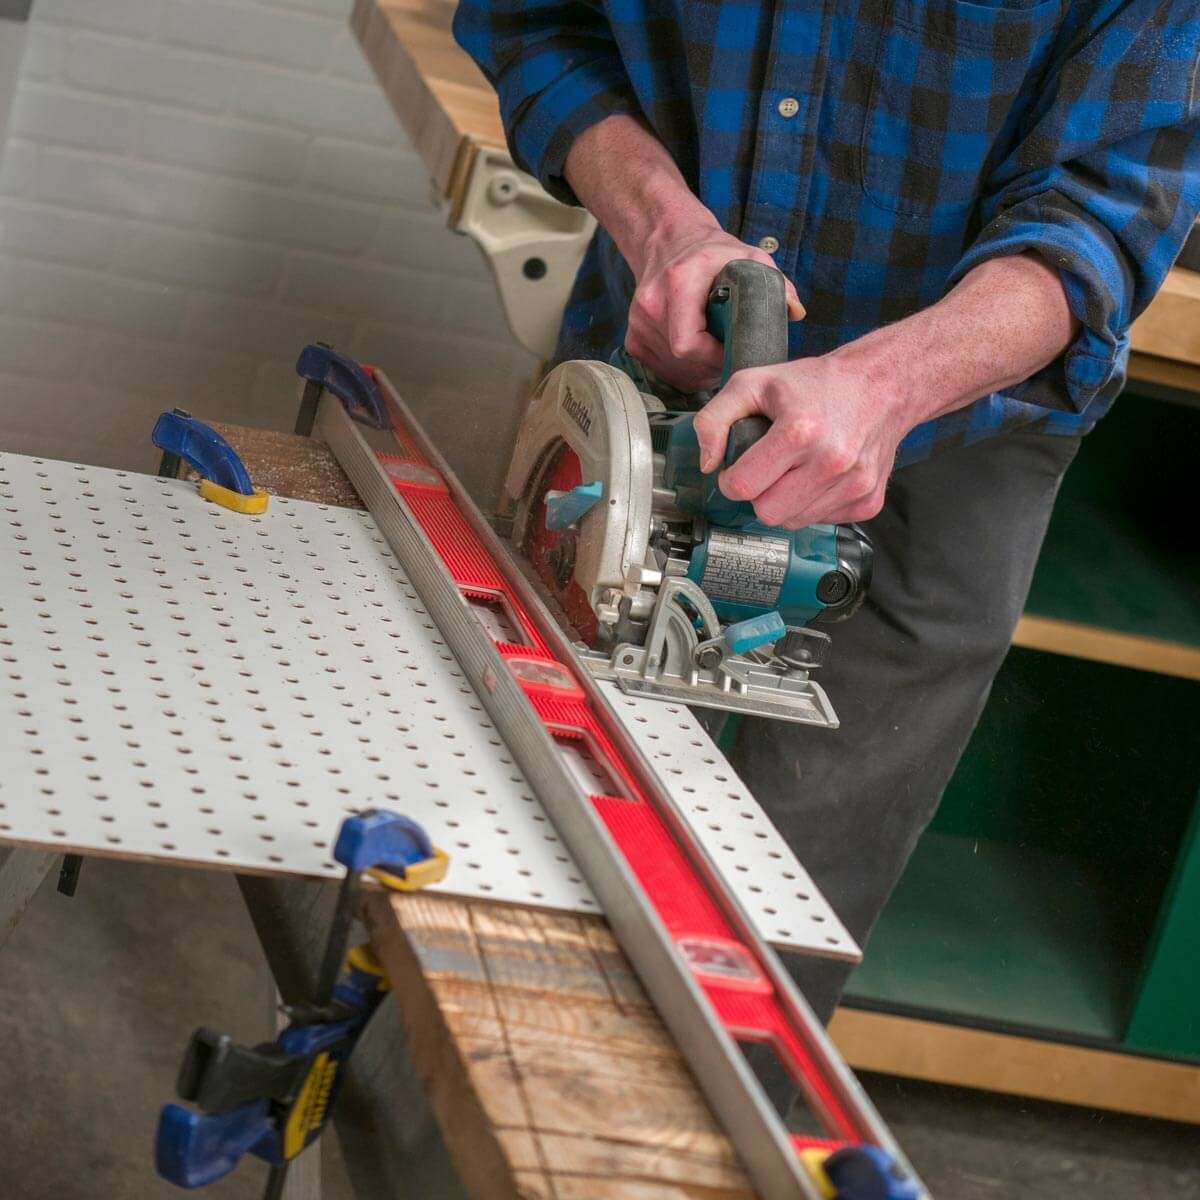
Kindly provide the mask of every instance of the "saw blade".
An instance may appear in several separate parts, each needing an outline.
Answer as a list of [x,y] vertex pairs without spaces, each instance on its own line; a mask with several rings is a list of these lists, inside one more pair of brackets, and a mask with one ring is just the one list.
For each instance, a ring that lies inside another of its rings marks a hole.
[[587,594],[576,580],[574,572],[579,532],[573,527],[561,530],[548,529],[546,523],[546,499],[549,491],[566,492],[583,482],[579,457],[564,442],[553,452],[534,487],[521,501],[524,511],[516,525],[525,530],[524,543],[518,548],[577,634],[590,645],[595,645],[598,635],[598,621]]

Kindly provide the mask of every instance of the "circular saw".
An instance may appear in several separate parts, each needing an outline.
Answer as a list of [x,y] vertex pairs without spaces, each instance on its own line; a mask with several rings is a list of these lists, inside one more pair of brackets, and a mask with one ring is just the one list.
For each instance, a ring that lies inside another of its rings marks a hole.
[[[813,525],[793,532],[758,523],[750,504],[728,500],[718,489],[716,475],[702,474],[692,417],[704,397],[682,399],[619,350],[612,363],[572,360],[553,369],[536,389],[523,420],[505,484],[505,507],[512,520],[512,539],[579,638],[578,652],[591,670],[626,690],[695,705],[829,726],[838,724],[832,706],[812,674],[826,661],[831,639],[816,625],[847,618],[860,606],[870,581],[871,544],[856,526]],[[722,383],[736,370],[784,361],[787,354],[786,297],[781,273],[751,260],[736,260],[723,268],[710,293],[707,324],[725,346]],[[734,423],[724,461],[729,465],[770,427],[765,418],[751,417]]]

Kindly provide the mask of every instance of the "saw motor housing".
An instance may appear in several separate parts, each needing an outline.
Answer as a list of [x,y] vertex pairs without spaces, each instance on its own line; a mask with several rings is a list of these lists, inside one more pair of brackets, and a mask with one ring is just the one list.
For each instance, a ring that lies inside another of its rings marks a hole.
[[[650,691],[696,704],[836,726],[831,706],[808,674],[824,661],[829,637],[810,626],[846,618],[860,606],[870,580],[871,546],[856,526],[815,525],[791,532],[759,523],[750,504],[731,501],[720,492],[715,476],[701,473],[692,412],[668,411],[660,396],[640,389],[629,374],[607,363],[582,360],[563,363],[548,374],[534,394],[522,424],[505,485],[506,506],[513,521],[512,537],[586,644],[585,662],[631,691]],[[786,357],[786,308],[781,274],[754,261],[731,262],[715,282],[709,325],[725,335],[726,372]],[[736,423],[725,461],[730,462],[770,426],[759,417]],[[756,354],[746,362],[748,343]],[[744,327],[756,336],[737,336]]]

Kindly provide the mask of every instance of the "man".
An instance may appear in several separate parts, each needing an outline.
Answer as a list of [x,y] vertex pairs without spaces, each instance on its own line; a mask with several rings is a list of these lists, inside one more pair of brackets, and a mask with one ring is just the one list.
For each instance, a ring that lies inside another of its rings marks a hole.
[[[731,421],[755,412],[772,418],[772,430],[720,477],[721,489],[774,526],[864,520],[877,552],[868,604],[837,632],[825,683],[843,723],[836,733],[753,719],[742,724],[734,762],[857,939],[864,943],[968,741],[1019,617],[1060,480],[1081,440],[1122,390],[1130,324],[1154,296],[1200,209],[1200,0],[696,0],[463,0],[455,18],[455,35],[496,86],[513,157],[560,200],[584,204],[600,221],[564,315],[559,357],[606,357],[619,341],[667,382],[689,391],[714,384],[720,348],[704,330],[704,298],[726,261],[744,256],[776,265],[788,279],[792,314],[790,363],[738,373],[695,420],[706,468],[716,468]],[[828,1020],[848,972],[811,959],[790,963],[815,1010]]]

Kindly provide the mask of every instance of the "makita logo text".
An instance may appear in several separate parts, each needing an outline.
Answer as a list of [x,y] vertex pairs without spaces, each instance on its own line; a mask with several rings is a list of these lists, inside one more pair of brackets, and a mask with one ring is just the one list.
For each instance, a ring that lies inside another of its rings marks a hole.
[[590,432],[592,424],[592,414],[586,405],[575,397],[569,388],[566,388],[561,404],[563,409],[575,422],[586,436],[590,436]]

